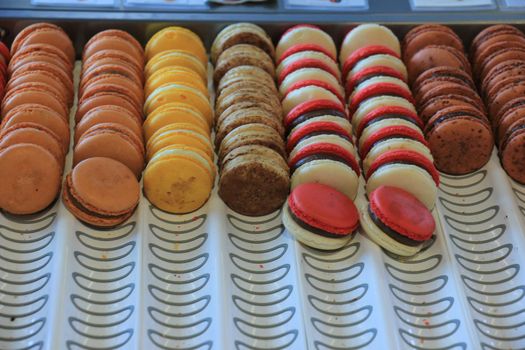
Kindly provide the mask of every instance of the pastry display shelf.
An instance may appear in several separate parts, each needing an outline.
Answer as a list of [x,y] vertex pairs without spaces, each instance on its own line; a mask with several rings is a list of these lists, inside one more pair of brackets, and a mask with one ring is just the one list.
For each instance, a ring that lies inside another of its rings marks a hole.
[[[0,214],[0,349],[225,349],[316,349],[465,349],[525,349],[525,187],[508,180],[494,151],[490,162],[482,169],[466,176],[452,177],[443,174],[434,215],[437,221],[436,240],[429,248],[412,259],[400,260],[386,253],[359,232],[345,248],[334,252],[323,252],[298,244],[282,226],[279,212],[256,218],[239,215],[229,210],[214,191],[208,203],[194,214],[173,215],[158,211],[143,197],[135,214],[125,225],[111,230],[97,230],[81,224],[66,210],[60,200],[43,213],[23,218]],[[151,22],[79,22],[68,20],[63,22],[79,48],[94,32],[113,27],[126,28],[143,40],[158,27]],[[192,25],[208,42],[224,24],[199,22]],[[455,27],[467,42],[484,24],[460,24]],[[11,19],[0,23],[10,30],[22,27],[25,21]],[[336,36],[344,32],[345,26],[333,24],[327,28]],[[287,25],[274,23],[265,25],[274,35]],[[391,26],[400,35],[410,27],[407,23]],[[366,205],[362,183],[357,205],[362,208]],[[65,169],[71,168],[71,151]]]

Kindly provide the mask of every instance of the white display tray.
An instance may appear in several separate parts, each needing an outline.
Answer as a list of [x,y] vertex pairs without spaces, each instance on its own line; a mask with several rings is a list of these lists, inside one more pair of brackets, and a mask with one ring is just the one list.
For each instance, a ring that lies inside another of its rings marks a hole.
[[[511,182],[501,168],[495,151],[491,160],[483,169],[467,176],[453,177],[443,175],[434,215],[438,223],[435,242],[430,248],[410,260],[400,261],[390,256],[359,232],[345,248],[331,253],[315,250],[296,243],[282,225],[279,212],[263,217],[244,217],[229,210],[214,191],[208,203],[194,214],[172,215],[157,210],[143,197],[133,218],[116,230],[94,230],[77,221],[59,201],[49,210],[30,218],[15,218],[0,214],[0,349],[226,349],[252,350],[257,349],[484,349],[525,349],[525,231],[525,187]],[[361,189],[357,205],[362,208],[366,203]],[[70,168],[71,151],[66,168]]]

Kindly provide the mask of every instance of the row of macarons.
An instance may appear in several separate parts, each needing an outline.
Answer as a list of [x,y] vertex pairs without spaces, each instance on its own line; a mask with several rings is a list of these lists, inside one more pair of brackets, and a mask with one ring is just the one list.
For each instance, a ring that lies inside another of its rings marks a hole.
[[61,189],[62,175],[65,164],[65,157],[69,149],[70,130],[69,125],[69,110],[73,103],[73,75],[74,53],[73,46],[66,33],[59,27],[49,24],[28,27],[19,33],[12,44],[10,55],[2,54],[8,78],[1,106],[2,122],[0,136],[0,147],[1,151],[0,164],[2,171],[0,191],[0,208],[14,214],[31,214],[48,206],[58,195]]

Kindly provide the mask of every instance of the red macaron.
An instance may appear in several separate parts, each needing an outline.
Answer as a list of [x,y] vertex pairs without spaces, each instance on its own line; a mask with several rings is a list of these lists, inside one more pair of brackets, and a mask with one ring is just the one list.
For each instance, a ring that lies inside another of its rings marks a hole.
[[291,63],[284,68],[279,75],[278,80],[278,85],[282,85],[281,84],[286,77],[286,76],[292,73],[297,70],[304,68],[316,68],[321,69],[325,71],[333,76],[337,79],[340,80],[339,72],[336,71],[324,62],[318,59],[308,58],[303,59],[299,59]]
[[369,125],[375,121],[392,118],[397,118],[406,120],[411,122],[418,126],[422,130],[424,126],[423,122],[416,113],[406,108],[399,106],[383,106],[373,110],[362,118],[361,122],[357,126],[355,131],[357,139],[359,139],[364,129]]
[[381,83],[376,83],[359,90],[352,96],[348,107],[350,115],[353,115],[358,108],[361,103],[370,98],[377,96],[385,95],[392,96],[396,96],[401,97],[407,100],[415,106],[415,101],[410,90],[404,88],[397,84],[384,82],[379,82]]
[[285,93],[283,97],[283,99],[291,92],[298,89],[308,86],[317,86],[325,89],[329,91],[336,96],[343,105],[345,104],[345,100],[344,98],[336,88],[330,84],[327,83],[319,80],[303,80],[295,83],[291,85]]
[[434,181],[437,187],[439,184],[439,174],[437,170],[433,164],[429,159],[417,152],[408,150],[394,150],[385,153],[376,158],[369,168],[365,178],[369,179],[376,170],[382,166],[388,164],[398,163],[415,165],[425,170],[430,174]]
[[400,59],[399,55],[388,47],[379,45],[372,45],[370,46],[366,46],[359,49],[355,51],[347,58],[343,64],[342,71],[342,76],[346,78],[348,74],[358,62],[364,59],[373,55],[382,54],[393,56]]
[[342,114],[346,116],[346,119],[348,119],[346,112],[341,106],[340,104],[330,100],[324,99],[318,99],[314,100],[306,101],[294,107],[284,118],[284,122],[285,128],[289,129],[292,124],[295,124],[295,120],[300,118],[303,115],[311,112],[324,110],[334,112],[338,114]]
[[328,143],[314,143],[306,146],[300,149],[289,161],[289,166],[292,173],[295,170],[302,159],[312,156],[321,156],[342,162],[352,168],[357,175],[360,176],[360,168],[358,163],[353,154],[348,151],[339,145]]
[[348,97],[352,93],[356,86],[365,81],[373,77],[382,76],[392,77],[400,79],[406,83],[406,79],[399,72],[394,69],[390,67],[384,66],[374,66],[372,67],[364,68],[355,74],[349,79],[346,80],[345,87],[345,91]]
[[422,133],[418,132],[414,129],[403,125],[396,126],[389,126],[382,128],[378,130],[372,134],[365,140],[363,142],[359,152],[361,159],[365,159],[368,153],[375,143],[388,138],[405,138],[414,140],[419,142],[423,144],[428,147],[428,144],[424,137]]
[[435,221],[430,211],[415,197],[408,192],[396,187],[390,186],[380,186],[369,195],[369,212],[375,224],[395,240],[401,243],[409,243],[419,244],[430,239],[436,227]]
[[287,151],[291,152],[296,145],[302,140],[310,136],[315,135],[325,134],[336,135],[341,137],[353,143],[351,135],[348,134],[348,131],[338,124],[333,122],[325,121],[316,121],[299,126],[291,132],[287,139]]
[[299,52],[308,51],[313,51],[322,53],[326,55],[336,62],[336,57],[334,57],[332,53],[327,50],[323,47],[319,45],[313,44],[295,44],[290,47],[286,50],[284,52],[278,60],[276,65],[279,65],[283,60],[292,55]]
[[300,226],[307,228],[311,231],[327,237],[337,237],[346,236],[354,232],[359,227],[359,213],[354,203],[345,195],[326,185],[315,183],[308,183],[297,186],[291,193],[287,202],[288,208],[292,215],[292,218],[298,222]]

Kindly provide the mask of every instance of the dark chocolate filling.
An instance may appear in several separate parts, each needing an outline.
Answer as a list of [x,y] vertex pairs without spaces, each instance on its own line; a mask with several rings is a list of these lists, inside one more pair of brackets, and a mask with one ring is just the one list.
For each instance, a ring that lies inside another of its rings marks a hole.
[[351,168],[355,171],[349,163],[343,158],[334,154],[330,153],[318,153],[311,155],[303,158],[296,162],[294,166],[290,169],[292,174],[301,166],[312,161],[317,160],[331,160],[343,163]]
[[507,145],[512,138],[512,135],[517,131],[525,129],[525,123],[518,125],[511,129],[506,133],[506,136],[504,141],[502,144],[501,148],[501,152],[503,152],[505,149]]
[[371,73],[362,77],[358,80],[356,82],[354,86],[356,87],[360,84],[364,82],[369,79],[373,78],[374,77],[385,76],[389,76],[388,74],[382,73]]
[[364,126],[362,130],[364,130],[369,126],[376,122],[378,122],[382,120],[395,118],[404,120],[410,122],[415,125],[419,127],[419,125],[412,119],[408,117],[403,115],[391,114],[386,114],[379,117],[373,119],[367,122]]
[[291,122],[288,129],[288,132],[292,130],[295,127],[303,122],[316,117],[323,116],[327,115],[330,116],[340,117],[346,120],[348,120],[347,119],[346,115],[342,112],[334,109],[322,109],[320,110],[312,111],[301,115]]
[[124,215],[126,214],[120,215],[106,215],[98,213],[91,211],[81,204],[72,194],[70,190],[70,187],[66,185],[66,189],[68,193],[69,198],[75,207],[79,209],[86,214],[87,214],[94,217],[104,219],[113,219]]
[[422,242],[411,239],[403,235],[392,229],[382,222],[375,214],[371,209],[369,204],[368,208],[368,212],[372,220],[376,225],[382,231],[391,238],[397,242],[409,246],[414,247],[420,245]]
[[464,111],[457,111],[459,112],[454,112],[448,113],[438,118],[433,122],[425,133],[426,134],[430,132],[432,130],[438,125],[448,119],[460,116],[468,116],[483,121],[484,119],[480,116],[476,114],[471,113]]
[[297,144],[302,141],[315,136],[324,135],[333,135],[338,136],[352,143],[352,141],[350,137],[346,135],[333,131],[329,130],[322,130],[320,131],[312,132],[305,135],[297,141]]
[[[348,236],[349,235],[336,234],[314,227],[306,223],[297,217],[288,206],[287,209],[291,217],[294,221],[296,223],[302,228],[312,233],[316,234],[330,238],[344,238]],[[352,232],[348,233],[352,235]]]

